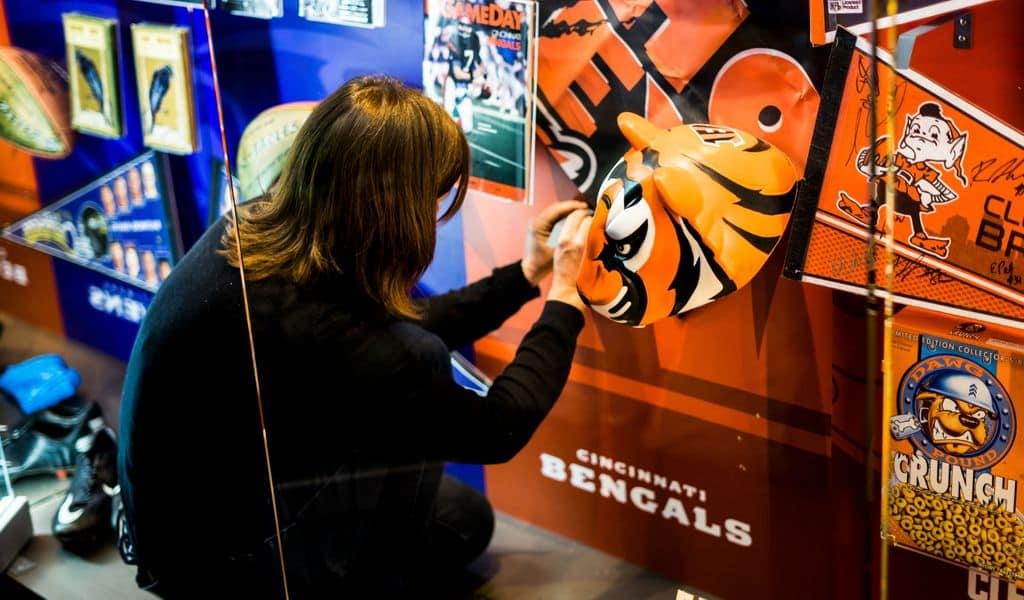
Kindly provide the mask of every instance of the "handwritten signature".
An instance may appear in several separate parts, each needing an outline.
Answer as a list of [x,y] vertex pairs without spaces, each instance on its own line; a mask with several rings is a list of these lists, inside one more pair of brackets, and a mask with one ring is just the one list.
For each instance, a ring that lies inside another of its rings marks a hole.
[[1020,287],[1024,282],[1024,276],[1016,271],[1013,262],[1002,260],[991,263],[990,268],[990,274],[1000,275],[1004,275],[1007,284],[1014,287]]
[[992,182],[1024,180],[1024,157],[1017,157],[1004,160],[997,158],[989,158],[979,161],[971,170],[971,180],[975,182]]
[[921,255],[915,259],[908,259],[901,256],[896,256],[893,265],[893,276],[896,281],[905,281],[913,276],[918,278],[927,279],[930,285],[938,285],[953,282],[954,278],[944,273],[939,269],[925,265],[921,261]]
[[[902,282],[914,278],[926,279],[930,285],[939,285],[955,281],[954,278],[944,273],[938,268],[928,266],[922,262],[923,255],[910,259],[896,255],[893,264],[893,280]],[[867,267],[867,259],[862,256],[853,256],[832,260],[831,269],[833,277],[848,277]],[[885,278],[880,269],[877,281],[882,282]]]
[[[870,108],[873,98],[877,100],[880,95],[878,81],[872,81],[869,60],[864,56],[859,56],[855,84],[855,90],[859,97],[859,104],[855,118],[855,124],[853,129],[856,133],[864,130],[853,137],[844,165],[848,166],[860,147],[860,140],[865,138],[870,140],[876,128],[883,128],[885,123],[885,117],[880,108],[877,117],[877,125],[873,128],[870,121]],[[894,110],[901,110],[907,90],[907,82],[898,80],[896,86]]]

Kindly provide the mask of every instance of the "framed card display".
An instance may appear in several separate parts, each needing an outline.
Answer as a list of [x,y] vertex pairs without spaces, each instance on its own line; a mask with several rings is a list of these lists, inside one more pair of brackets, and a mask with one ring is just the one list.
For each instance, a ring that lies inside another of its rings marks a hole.
[[151,148],[179,154],[188,154],[197,151],[197,141],[189,30],[183,27],[145,24],[133,24],[131,28],[144,143]]
[[119,139],[123,135],[116,34],[117,21],[110,19],[105,19],[77,13],[67,13],[62,16],[66,47],[72,126],[79,131],[110,139]]
[[[852,33],[860,35],[868,33],[872,27],[869,12],[870,2],[865,0],[810,0],[811,30],[811,39],[814,44],[832,43],[838,27],[844,27]],[[879,29],[937,17],[989,2],[993,0],[899,0],[898,11],[893,17],[881,17],[878,22]]]
[[385,0],[299,0],[299,16],[308,20],[335,24],[367,28],[377,28],[385,26]]
[[177,6],[182,6],[190,8],[204,8],[204,5],[211,9],[216,7],[217,1],[215,0],[207,0],[207,3],[202,0],[137,0],[139,1]]
[[283,0],[222,0],[219,6],[219,10],[224,10],[236,15],[269,19],[283,16]]

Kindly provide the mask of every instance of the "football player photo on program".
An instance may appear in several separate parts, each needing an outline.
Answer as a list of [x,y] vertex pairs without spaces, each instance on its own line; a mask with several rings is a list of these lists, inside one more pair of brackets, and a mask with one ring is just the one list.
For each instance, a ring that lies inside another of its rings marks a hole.
[[526,199],[532,155],[533,123],[532,105],[533,75],[533,9],[530,3],[505,0],[464,1],[428,0],[425,24],[425,59],[423,69],[425,93],[444,107],[460,125],[468,140],[472,151],[471,187],[502,199],[520,201]]

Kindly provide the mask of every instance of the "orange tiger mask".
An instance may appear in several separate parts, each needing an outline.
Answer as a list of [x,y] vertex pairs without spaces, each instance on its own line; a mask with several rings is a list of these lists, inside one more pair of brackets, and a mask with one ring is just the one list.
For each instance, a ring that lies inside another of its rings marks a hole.
[[619,115],[618,126],[632,147],[611,170],[601,185],[578,282],[579,293],[592,309],[618,323],[640,326],[705,305],[746,285],[762,267],[783,234],[789,220],[798,173],[785,153],[749,134],[727,127],[701,124],[681,125],[665,130],[630,112]]

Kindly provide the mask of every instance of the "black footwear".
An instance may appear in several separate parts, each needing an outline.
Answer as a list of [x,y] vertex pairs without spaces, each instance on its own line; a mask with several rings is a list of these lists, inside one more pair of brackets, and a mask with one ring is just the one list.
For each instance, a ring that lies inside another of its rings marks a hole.
[[116,465],[117,445],[112,431],[106,426],[89,435],[82,437],[76,445],[79,454],[68,494],[64,499],[53,519],[53,534],[67,549],[75,551],[89,550],[98,543],[110,539],[112,535],[111,523],[113,498],[119,494]]
[[98,404],[93,403],[76,396],[76,397],[48,409],[33,414],[34,422],[33,429],[53,439],[64,439],[78,431],[82,432],[78,437],[86,433],[95,431],[103,426],[102,415]]
[[0,425],[5,425],[0,434],[0,443],[2,443],[12,481],[35,475],[54,475],[61,471],[72,469],[76,462],[76,442],[83,437],[88,436],[103,426],[98,407],[94,404],[80,413],[70,424],[46,422],[37,415],[26,416],[19,411],[16,403],[8,401],[0,393]]
[[133,538],[127,523],[123,501],[121,496],[118,494],[113,498],[112,517],[111,525],[115,535],[118,551],[122,559],[126,564],[133,565],[137,565],[137,558],[135,554]]

